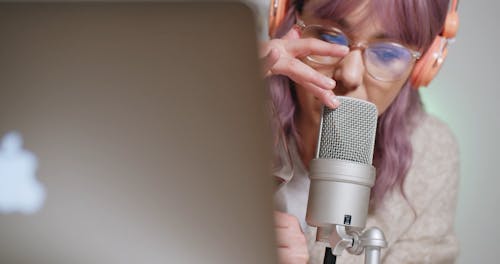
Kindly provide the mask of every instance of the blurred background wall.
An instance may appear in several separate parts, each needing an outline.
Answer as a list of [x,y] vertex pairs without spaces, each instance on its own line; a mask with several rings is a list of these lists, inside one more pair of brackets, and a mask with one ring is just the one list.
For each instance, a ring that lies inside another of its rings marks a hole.
[[[472,0],[459,2],[460,27],[457,39],[449,51],[449,55],[441,72],[428,88],[420,89],[427,110],[448,124],[454,131],[460,145],[461,154],[461,180],[456,222],[456,230],[461,243],[461,254],[457,263],[500,263],[497,256],[500,234],[500,201],[500,105],[497,101],[500,94],[497,82],[500,72],[500,50],[496,47],[500,45],[500,21],[498,14],[500,10],[500,1]],[[246,0],[253,4],[260,17],[257,22],[265,30],[268,0]],[[261,36],[267,36],[264,31]]]

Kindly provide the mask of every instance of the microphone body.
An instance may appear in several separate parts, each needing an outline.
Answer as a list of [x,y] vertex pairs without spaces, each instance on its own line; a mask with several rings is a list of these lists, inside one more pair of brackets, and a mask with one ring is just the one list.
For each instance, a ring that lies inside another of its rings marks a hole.
[[329,159],[316,159],[311,162],[311,179],[310,190],[306,220],[308,224],[319,227],[331,225],[343,225],[350,226],[355,228],[364,229],[368,211],[368,204],[370,196],[370,189],[374,185],[375,177],[375,169],[371,166],[343,160]]
[[310,162],[310,186],[306,217],[306,221],[309,225],[318,227],[317,241],[327,242],[336,225],[348,227],[354,230],[363,230],[366,224],[371,187],[375,184],[375,169],[372,165],[375,138],[378,114],[374,104],[358,99],[339,96],[340,106],[336,109],[323,108],[316,152],[316,157]]

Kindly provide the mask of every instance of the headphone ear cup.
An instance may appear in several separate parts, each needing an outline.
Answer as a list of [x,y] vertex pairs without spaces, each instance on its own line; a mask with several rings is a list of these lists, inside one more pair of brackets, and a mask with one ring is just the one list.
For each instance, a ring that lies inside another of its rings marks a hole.
[[269,28],[268,33],[271,39],[276,33],[276,31],[279,26],[282,22],[286,15],[286,12],[288,5],[289,0],[270,0],[269,15],[268,24],[269,22]]
[[451,7],[446,17],[441,34],[434,39],[434,41],[426,53],[419,59],[415,65],[410,79],[412,86],[416,89],[422,86],[428,86],[430,82],[436,75],[440,69],[447,55],[447,41],[455,37],[457,33],[459,25],[459,18],[457,8],[458,0],[452,0]]
[[450,39],[455,37],[457,33],[459,25],[459,20],[458,13],[454,11],[448,14],[446,18],[445,23],[442,34],[441,35],[446,38]]
[[411,82],[413,88],[417,89],[422,86],[428,86],[430,82],[436,75],[441,67],[444,60],[447,54],[447,50],[446,47],[441,50],[442,41],[446,41],[446,39],[440,36],[438,36],[424,55],[415,65],[412,74],[410,78]]

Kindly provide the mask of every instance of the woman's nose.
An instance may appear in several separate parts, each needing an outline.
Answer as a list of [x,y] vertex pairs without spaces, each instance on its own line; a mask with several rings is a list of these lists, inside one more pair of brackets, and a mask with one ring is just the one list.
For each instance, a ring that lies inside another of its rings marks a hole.
[[364,72],[365,71],[363,62],[362,53],[360,50],[353,50],[342,59],[337,66],[334,73],[334,79],[340,84],[338,85],[347,90],[346,92],[357,89],[362,84]]

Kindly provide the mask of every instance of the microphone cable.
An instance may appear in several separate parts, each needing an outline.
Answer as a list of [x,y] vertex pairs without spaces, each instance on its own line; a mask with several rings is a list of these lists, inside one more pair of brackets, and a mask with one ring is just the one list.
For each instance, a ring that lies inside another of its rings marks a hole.
[[336,256],[332,254],[332,251],[330,247],[326,247],[324,259],[323,264],[335,264],[336,262]]

